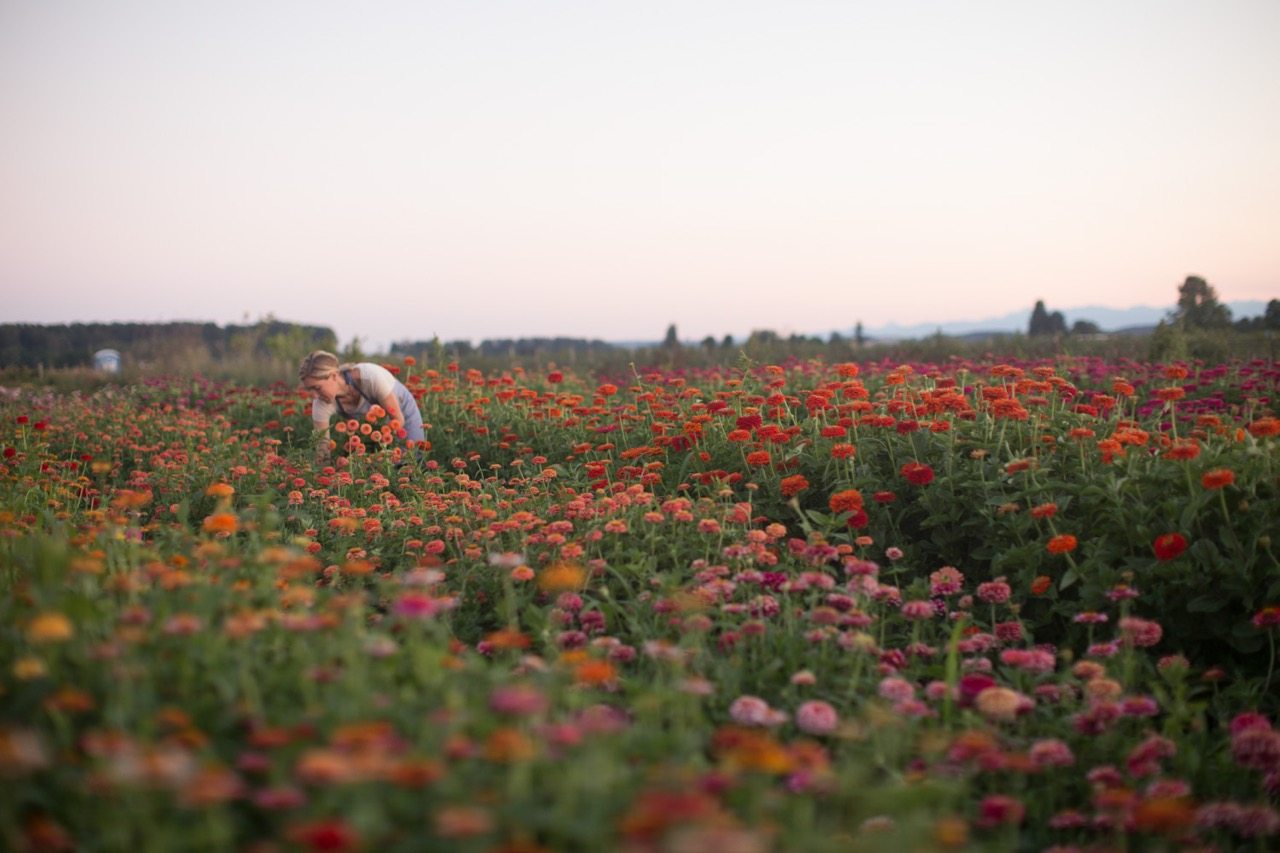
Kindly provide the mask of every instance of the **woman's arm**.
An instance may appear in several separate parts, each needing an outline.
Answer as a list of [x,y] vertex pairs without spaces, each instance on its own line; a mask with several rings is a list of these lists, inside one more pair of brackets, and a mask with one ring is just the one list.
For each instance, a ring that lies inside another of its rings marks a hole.
[[314,461],[317,467],[322,467],[330,462],[331,454],[329,431],[329,422],[333,412],[333,406],[324,402],[317,398],[312,404],[312,413],[313,432],[312,436]]
[[380,400],[380,404],[387,414],[390,420],[394,432],[398,433],[404,426],[405,418],[394,392],[389,392]]

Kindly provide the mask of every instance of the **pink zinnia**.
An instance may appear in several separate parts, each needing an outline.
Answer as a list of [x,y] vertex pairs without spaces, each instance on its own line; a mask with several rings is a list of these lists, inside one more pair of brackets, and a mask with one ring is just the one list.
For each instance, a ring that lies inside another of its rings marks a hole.
[[887,677],[882,680],[878,687],[878,692],[881,697],[894,702],[901,702],[915,697],[915,688],[909,681],[896,677]]
[[993,581],[980,584],[977,588],[977,595],[979,599],[987,603],[998,604],[1007,602],[1011,596],[1011,587],[1001,577]]
[[963,586],[964,576],[959,570],[951,566],[945,566],[930,574],[931,590],[931,596],[949,596],[960,592]]
[[1037,767],[1042,768],[1072,766],[1075,762],[1075,756],[1067,744],[1059,739],[1047,738],[1036,741],[1028,751],[1028,756]]
[[901,612],[905,618],[916,621],[931,619],[935,614],[935,610],[931,601],[925,600],[913,600],[903,604],[901,608]]
[[804,703],[797,709],[795,717],[797,726],[803,732],[813,735],[826,735],[832,733],[838,726],[838,714],[833,706],[823,700],[812,700]]
[[411,590],[401,594],[394,603],[393,610],[397,615],[412,619],[430,619],[451,608],[454,603],[453,599],[447,598],[436,598],[424,592]]
[[1021,823],[1025,814],[1025,807],[1019,800],[1005,795],[994,794],[984,797],[979,806],[979,814],[976,824],[981,827],[988,828],[1009,824],[1016,825]]
[[730,716],[736,722],[743,725],[763,726],[767,725],[770,715],[770,708],[767,702],[761,698],[749,695],[743,695],[734,700],[729,709]]
[[1156,645],[1161,640],[1163,631],[1160,625],[1156,622],[1135,617],[1127,617],[1120,620],[1119,628],[1126,642],[1136,647],[1150,647]]
[[489,708],[497,713],[515,716],[532,716],[545,711],[548,706],[548,701],[541,691],[531,685],[515,684],[496,688],[489,696]]

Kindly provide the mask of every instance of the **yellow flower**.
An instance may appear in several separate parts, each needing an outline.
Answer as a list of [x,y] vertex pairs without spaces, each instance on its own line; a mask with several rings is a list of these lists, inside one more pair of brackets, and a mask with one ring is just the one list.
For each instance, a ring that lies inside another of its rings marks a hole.
[[37,616],[27,625],[27,639],[33,643],[48,643],[63,642],[70,639],[74,636],[74,628],[70,620],[63,614],[56,612],[47,612]]

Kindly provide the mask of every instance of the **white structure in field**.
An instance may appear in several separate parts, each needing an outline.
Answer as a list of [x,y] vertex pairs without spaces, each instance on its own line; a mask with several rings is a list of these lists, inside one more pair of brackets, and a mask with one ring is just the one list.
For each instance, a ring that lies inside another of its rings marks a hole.
[[94,369],[102,372],[113,373],[119,373],[121,368],[121,355],[116,349],[103,349],[94,353],[93,358]]

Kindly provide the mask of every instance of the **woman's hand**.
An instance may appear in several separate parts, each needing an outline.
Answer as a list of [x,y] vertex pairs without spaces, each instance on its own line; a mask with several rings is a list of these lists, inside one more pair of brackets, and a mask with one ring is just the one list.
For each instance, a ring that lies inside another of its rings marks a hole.
[[380,402],[380,404],[386,412],[391,424],[393,432],[396,438],[401,438],[399,434],[403,429],[405,421],[405,417],[396,397],[393,393],[389,393]]

